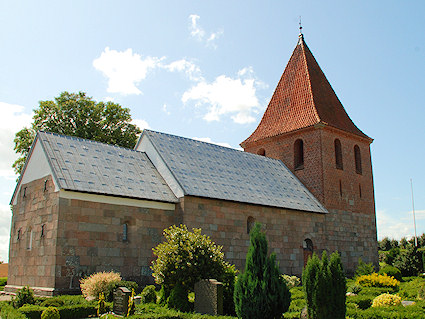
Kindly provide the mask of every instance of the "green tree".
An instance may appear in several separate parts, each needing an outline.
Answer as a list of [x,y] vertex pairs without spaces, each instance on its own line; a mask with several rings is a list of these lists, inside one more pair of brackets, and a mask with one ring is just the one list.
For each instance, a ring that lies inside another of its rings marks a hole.
[[233,303],[233,295],[235,275],[236,272],[234,266],[225,261],[221,246],[216,245],[208,236],[202,234],[200,229],[193,228],[190,232],[185,225],[178,226],[174,225],[164,230],[165,241],[153,248],[153,253],[158,257],[153,262],[151,267],[156,283],[162,285],[161,294],[161,302],[165,302],[168,298],[174,287],[179,286],[174,292],[180,297],[182,291],[193,291],[195,283],[202,279],[215,279],[223,283],[224,293],[224,302],[223,307],[225,313],[231,314],[234,308]]
[[13,164],[16,173],[20,174],[23,168],[27,155],[36,135],[37,131],[41,130],[66,135],[78,137],[129,148],[133,148],[137,141],[138,136],[141,132],[139,128],[130,122],[132,121],[129,108],[123,108],[119,104],[111,102],[97,102],[83,92],[75,93],[63,92],[53,100],[43,101],[39,101],[39,107],[34,110],[33,121],[30,128],[24,128],[16,133],[14,141],[15,145],[14,150],[21,155]]
[[402,272],[402,276],[414,276],[418,275],[418,273],[423,271],[422,255],[420,251],[413,245],[408,245],[406,249],[402,249],[393,262],[393,266],[397,268]]
[[341,260],[338,252],[334,252],[329,260],[326,252],[324,250],[321,261],[315,253],[308,261],[303,273],[303,287],[306,298],[308,315],[309,319],[326,319],[330,318],[341,319],[345,319],[346,309],[346,281]]
[[380,241],[378,243],[379,249],[385,251],[387,251],[391,249],[391,240],[387,237],[384,238]]
[[264,318],[281,318],[283,313],[288,310],[290,301],[290,293],[283,278],[280,275],[278,267],[275,260],[276,256],[272,253],[268,258],[268,244],[265,235],[261,230],[261,225],[256,223],[250,234],[250,244],[246,259],[245,269],[244,273],[239,276],[235,286],[234,298],[236,313],[239,318],[249,319]]

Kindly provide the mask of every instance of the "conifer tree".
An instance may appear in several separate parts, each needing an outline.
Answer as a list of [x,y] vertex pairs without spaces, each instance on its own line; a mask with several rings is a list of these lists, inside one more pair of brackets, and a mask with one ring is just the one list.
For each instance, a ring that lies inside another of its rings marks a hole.
[[277,318],[281,318],[283,313],[288,310],[290,301],[290,293],[285,283],[281,277],[276,262],[276,256],[272,253],[268,258],[268,244],[265,235],[261,230],[261,225],[256,223],[251,232],[250,239],[250,244],[246,259],[245,272],[241,274],[236,282],[234,296],[236,314],[240,318],[247,319],[268,318],[272,319]]
[[325,250],[320,261],[315,253],[308,261],[303,273],[303,286],[307,302],[308,319],[326,319],[330,318],[341,319],[345,319],[346,309],[346,280],[344,274],[343,267],[338,252],[333,253],[329,261]]

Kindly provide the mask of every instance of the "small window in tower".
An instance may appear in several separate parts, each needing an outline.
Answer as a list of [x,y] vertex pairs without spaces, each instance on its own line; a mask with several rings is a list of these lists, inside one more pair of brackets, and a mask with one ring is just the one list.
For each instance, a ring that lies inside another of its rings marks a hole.
[[47,190],[47,185],[48,181],[47,178],[44,182],[44,192],[48,191]]
[[20,240],[21,238],[21,229],[19,229],[17,233],[17,240]]
[[356,145],[355,144],[354,149],[355,165],[356,173],[361,175],[362,173],[362,167],[361,156],[360,149],[358,145]]
[[362,198],[362,191],[361,184],[359,184],[359,197]]
[[258,150],[257,153],[258,155],[265,156],[266,154],[265,150],[266,149],[262,148]]
[[23,192],[23,198],[27,198],[26,197],[27,193],[26,195],[27,191],[27,187],[24,187]]
[[294,146],[294,168],[295,170],[299,170],[304,168],[304,152],[303,141],[300,139],[299,139],[295,141]]
[[45,225],[44,223],[41,227],[41,232],[40,236],[41,238],[45,237]]
[[247,234],[250,234],[250,232],[254,226],[255,220],[255,218],[251,216],[249,216],[247,220]]
[[27,249],[30,250],[32,249],[33,235],[33,230],[30,228],[27,232]]
[[129,224],[125,223],[123,225],[123,230],[122,239],[123,241],[127,241],[128,239],[128,225]]
[[341,143],[339,139],[335,139],[334,143],[335,151],[335,158],[336,168],[342,170],[343,170],[343,166],[342,151]]
[[342,183],[340,179],[339,181],[339,188],[340,196],[342,197],[343,194],[342,189]]

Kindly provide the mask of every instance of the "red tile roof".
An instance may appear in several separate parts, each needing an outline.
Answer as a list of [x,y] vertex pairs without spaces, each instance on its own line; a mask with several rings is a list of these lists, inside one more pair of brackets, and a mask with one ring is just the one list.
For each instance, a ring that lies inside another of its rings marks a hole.
[[334,127],[354,134],[369,139],[369,137],[356,127],[349,117],[311,52],[305,42],[302,34],[300,34],[298,43],[286,67],[260,123],[254,132],[240,145],[244,146],[248,143],[311,126],[320,123]]

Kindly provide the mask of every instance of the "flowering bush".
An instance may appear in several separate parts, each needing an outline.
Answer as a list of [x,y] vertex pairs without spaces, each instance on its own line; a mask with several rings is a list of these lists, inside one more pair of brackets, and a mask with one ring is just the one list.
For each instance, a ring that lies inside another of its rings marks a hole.
[[382,294],[373,299],[372,306],[373,307],[392,306],[396,306],[401,305],[401,297],[394,295],[386,293],[385,293],[383,294]]
[[361,276],[357,278],[356,283],[362,286],[367,287],[381,287],[398,288],[400,282],[393,277],[385,274],[380,275],[376,273],[371,273],[373,274]]
[[116,273],[112,271],[110,272],[103,272],[95,273],[88,277],[80,280],[80,287],[83,294],[85,298],[90,298],[97,299],[100,293],[104,293],[106,299],[112,292],[113,288],[115,284],[121,281],[121,277],[119,273]]
[[286,284],[288,289],[291,289],[300,285],[301,281],[297,276],[292,276],[284,274],[285,275],[281,275],[282,279],[284,280]]

